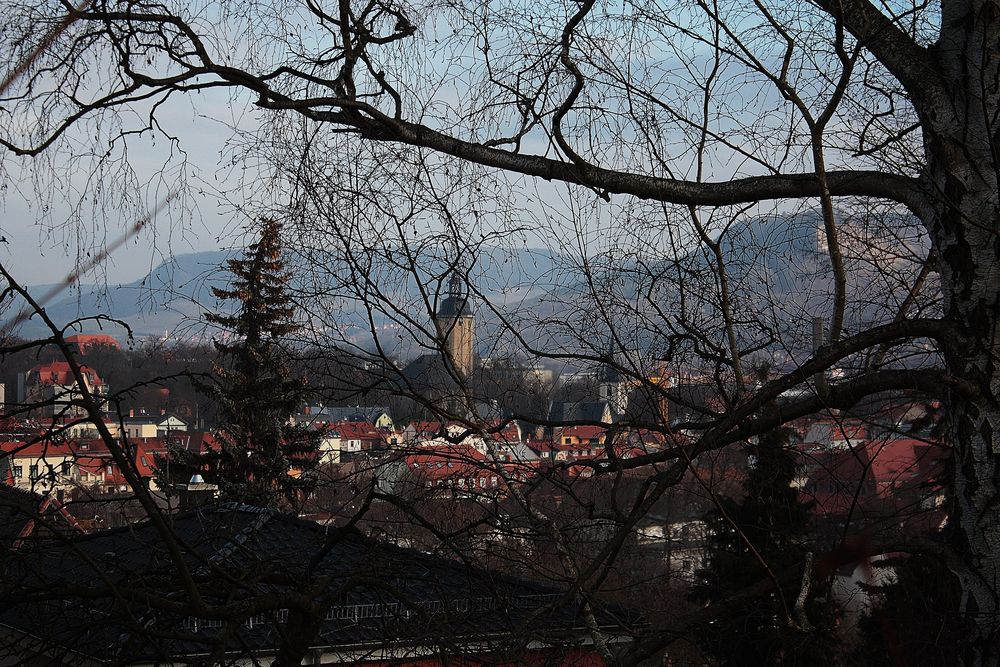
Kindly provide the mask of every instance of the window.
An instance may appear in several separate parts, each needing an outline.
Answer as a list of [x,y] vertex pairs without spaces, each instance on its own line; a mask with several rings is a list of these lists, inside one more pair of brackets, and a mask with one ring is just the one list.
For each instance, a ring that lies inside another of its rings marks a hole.
[[38,476],[38,464],[33,464],[29,466],[29,478],[34,481]]
[[13,475],[15,478],[19,478],[23,477],[23,466],[19,465],[15,465],[13,468]]
[[113,475],[114,473],[114,468],[113,464],[109,464],[107,467],[107,474],[109,475]]
[[141,457],[141,462],[143,466],[148,466],[147,460],[145,456]]
[[68,461],[63,461],[61,465],[61,474],[68,477],[71,473],[71,463]]
[[571,438],[569,437],[564,437],[564,444],[571,444]]

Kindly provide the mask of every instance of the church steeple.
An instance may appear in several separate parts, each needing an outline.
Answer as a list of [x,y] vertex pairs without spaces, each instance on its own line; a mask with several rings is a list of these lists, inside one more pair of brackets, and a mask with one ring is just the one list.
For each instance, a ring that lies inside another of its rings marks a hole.
[[613,417],[619,417],[625,414],[628,406],[628,400],[629,384],[618,367],[618,360],[613,348],[609,347],[606,355],[609,361],[600,364],[597,374],[599,395],[601,399],[609,404]]
[[465,283],[457,271],[452,273],[449,279],[447,295],[442,301],[438,310],[438,318],[472,317],[471,299],[468,295]]

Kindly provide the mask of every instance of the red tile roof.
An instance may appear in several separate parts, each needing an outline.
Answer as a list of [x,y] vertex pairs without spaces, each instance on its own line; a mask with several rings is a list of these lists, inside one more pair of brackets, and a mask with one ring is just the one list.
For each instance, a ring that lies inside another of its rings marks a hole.
[[339,435],[342,439],[355,440],[373,440],[384,441],[385,437],[384,432],[371,424],[367,422],[336,422],[328,425],[327,432],[333,434]]
[[[29,380],[44,385],[59,385],[68,386],[73,385],[76,381],[69,363],[62,361],[54,361],[49,363],[37,365],[28,371]],[[91,386],[101,386],[105,384],[103,380],[96,371],[85,365],[81,365],[80,369]]]
[[67,343],[74,344],[82,351],[91,346],[109,346],[120,350],[120,346],[115,338],[106,334],[76,334],[65,339]]

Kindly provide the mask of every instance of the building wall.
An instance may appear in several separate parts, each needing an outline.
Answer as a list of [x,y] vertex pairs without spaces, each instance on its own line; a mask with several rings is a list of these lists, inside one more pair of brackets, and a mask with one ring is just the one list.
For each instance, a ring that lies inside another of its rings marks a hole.
[[458,372],[464,377],[468,377],[473,370],[474,358],[474,347],[475,325],[474,318],[470,315],[464,315],[457,318],[446,318],[441,321],[442,333],[447,336],[447,343],[448,352]]
[[11,458],[11,463],[14,482],[17,487],[39,493],[58,488],[71,488],[79,477],[80,472],[72,455],[49,453],[43,456],[36,455],[27,455],[19,456],[15,453]]

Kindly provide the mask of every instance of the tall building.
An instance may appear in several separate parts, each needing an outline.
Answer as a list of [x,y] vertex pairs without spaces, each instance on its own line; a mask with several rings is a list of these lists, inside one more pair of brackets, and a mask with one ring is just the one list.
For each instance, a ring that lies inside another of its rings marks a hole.
[[456,372],[463,378],[469,377],[474,368],[474,352],[475,320],[471,305],[471,299],[458,272],[452,274],[449,283],[448,296],[441,302],[437,315],[436,322],[440,336],[444,339],[447,355]]

